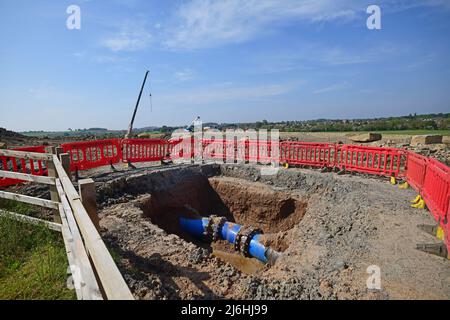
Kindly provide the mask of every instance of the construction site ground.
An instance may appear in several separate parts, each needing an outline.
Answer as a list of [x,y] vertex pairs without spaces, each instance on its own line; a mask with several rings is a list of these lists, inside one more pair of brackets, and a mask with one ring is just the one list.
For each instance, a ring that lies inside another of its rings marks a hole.
[[[438,243],[438,239],[418,229],[417,224],[436,224],[429,211],[412,208],[410,202],[417,194],[411,188],[404,190],[390,184],[388,178],[354,174],[339,175],[333,172],[323,173],[315,169],[281,168],[276,175],[261,175],[261,167],[248,165],[176,165],[162,166],[157,163],[136,164],[135,169],[117,165],[114,170],[108,166],[82,172],[81,178],[92,177],[96,183],[101,233],[135,297],[141,299],[450,299],[450,269],[448,260],[416,249],[417,243]],[[234,222],[264,229],[264,243],[283,253],[274,266],[265,265],[254,259],[245,258],[233,251],[232,246],[223,241],[212,244],[191,238],[179,228],[178,217],[192,215],[192,208],[204,216],[221,215]],[[15,192],[48,197],[48,188],[26,184],[12,187]],[[380,267],[381,289],[368,289],[366,282],[370,275],[366,268],[374,265]]]
[[[450,269],[448,260],[416,250],[416,244],[439,242],[436,238],[418,229],[417,224],[436,224],[429,211],[412,208],[409,201],[417,195],[412,189],[401,190],[389,183],[388,179],[361,175],[326,173],[308,169],[281,169],[275,176],[261,176],[260,167],[229,165],[214,165],[152,166],[142,163],[143,168],[133,170],[120,168],[113,172],[107,167],[83,174],[93,177],[97,185],[101,232],[117,260],[126,280],[136,297],[142,299],[450,299]],[[254,259],[245,258],[233,252],[230,245],[223,243],[209,244],[189,237],[178,228],[178,217],[190,215],[187,205],[205,216],[214,214],[226,216],[229,220],[262,228],[266,232],[267,244],[283,253],[275,266],[266,266]],[[381,272],[381,290],[367,289],[367,267],[377,265]]]

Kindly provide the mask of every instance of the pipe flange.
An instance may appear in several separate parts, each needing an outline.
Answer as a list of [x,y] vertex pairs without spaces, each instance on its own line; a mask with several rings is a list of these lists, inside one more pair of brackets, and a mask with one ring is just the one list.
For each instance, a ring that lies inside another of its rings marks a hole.
[[261,229],[257,228],[249,227],[242,227],[238,232],[235,240],[234,247],[235,251],[239,251],[243,255],[246,257],[250,257],[248,250],[251,241],[254,236],[254,235],[263,233]]
[[243,236],[242,232],[245,227],[242,226],[237,233],[235,238],[234,245],[234,250],[238,252],[241,250],[241,246],[240,245],[242,236]]
[[213,237],[214,231],[213,219],[209,218],[208,221],[208,222],[204,229],[203,236],[206,241],[212,241]]
[[215,241],[219,240],[221,231],[226,221],[227,221],[225,217],[216,216],[212,216],[210,221],[213,221],[213,227],[212,240]]
[[262,229],[249,227],[245,231],[245,233],[241,239],[240,243],[241,247],[241,253],[246,257],[252,257],[249,253],[250,242],[256,234],[261,234],[263,233]]

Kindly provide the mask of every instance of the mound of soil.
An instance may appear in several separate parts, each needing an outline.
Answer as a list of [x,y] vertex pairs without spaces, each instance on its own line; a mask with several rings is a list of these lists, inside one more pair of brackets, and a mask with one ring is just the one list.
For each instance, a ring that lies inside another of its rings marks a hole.
[[8,130],[4,128],[0,127],[0,139],[13,138],[26,138],[25,136],[20,134],[13,131]]

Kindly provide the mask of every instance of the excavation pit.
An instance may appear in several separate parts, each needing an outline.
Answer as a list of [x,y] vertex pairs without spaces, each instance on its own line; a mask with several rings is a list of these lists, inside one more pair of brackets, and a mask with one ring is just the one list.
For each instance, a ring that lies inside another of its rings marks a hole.
[[186,177],[179,182],[157,190],[139,198],[139,206],[145,215],[151,222],[170,234],[174,234],[185,240],[212,251],[212,254],[229,263],[245,273],[254,273],[265,265],[254,259],[246,258],[234,251],[234,246],[226,241],[216,241],[212,243],[194,237],[180,228],[180,218],[194,218],[199,219],[213,215],[225,217],[227,221],[236,223],[243,226],[258,228],[263,231],[262,242],[273,249],[280,252],[284,251],[289,245],[273,234],[287,231],[300,222],[306,211],[307,203],[282,191],[276,191],[263,184],[230,177],[213,177],[209,178],[200,174],[195,174]]
[[205,217],[212,215],[223,216],[229,221],[242,225],[260,228],[266,233],[275,233],[289,230],[302,219],[306,211],[307,203],[291,196],[285,192],[273,190],[261,183],[250,182],[240,179],[225,177],[215,177],[208,179],[201,175],[196,175],[178,184],[153,192],[141,200],[143,212],[153,223],[170,233],[184,236],[178,225],[180,217],[194,218]]

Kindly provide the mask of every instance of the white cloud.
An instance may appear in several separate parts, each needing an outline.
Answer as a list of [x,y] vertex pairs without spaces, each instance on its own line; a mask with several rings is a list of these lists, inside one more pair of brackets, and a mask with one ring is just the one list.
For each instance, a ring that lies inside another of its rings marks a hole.
[[[169,48],[175,50],[191,50],[243,42],[258,36],[276,31],[279,27],[300,22],[312,23],[336,21],[350,21],[359,17],[363,19],[367,16],[366,9],[371,1],[351,0],[246,0],[194,0],[182,3],[178,8],[172,20],[172,25],[165,34],[169,39],[162,42]],[[415,0],[380,0],[378,4],[382,6],[383,14],[391,12],[406,10],[417,7],[438,7],[450,9],[450,0],[426,0],[419,2]]]
[[414,62],[408,65],[407,68],[411,69],[421,67],[434,61],[435,60],[435,56],[434,54],[430,54],[426,56],[421,58]]
[[193,70],[189,69],[190,68],[186,68],[176,72],[174,76],[179,81],[186,81],[191,80],[194,78],[194,74]]
[[119,63],[126,62],[131,60],[131,58],[127,57],[121,57],[110,55],[97,55],[90,58],[90,61],[97,63],[102,63],[100,64],[109,63]]
[[115,52],[122,51],[138,51],[146,48],[150,43],[152,39],[152,35],[146,29],[146,25],[143,23],[132,23],[128,22],[120,26],[120,30],[114,35],[101,40],[101,45]]
[[349,83],[345,81],[346,82],[342,82],[334,84],[324,88],[319,89],[314,91],[314,94],[319,94],[328,92],[333,91],[338,91],[343,90],[349,87]]
[[273,84],[250,86],[245,86],[229,84],[211,85],[210,86],[197,88],[189,91],[175,92],[165,96],[155,97],[161,105],[180,105],[178,104],[196,105],[200,104],[213,105],[221,102],[258,100],[258,99],[278,96],[289,93],[297,87],[299,83],[283,83],[281,84]]
[[165,44],[171,49],[194,49],[208,47],[220,44],[235,43],[247,40],[259,34],[273,30],[273,25],[282,25],[298,21],[316,22],[321,21],[328,21],[338,19],[355,19],[357,9],[361,9],[360,1],[352,0],[341,1],[329,0],[286,0],[281,2],[276,0],[248,0],[244,1],[236,0],[223,1],[203,0],[195,0],[184,4],[178,8],[175,21],[176,25],[170,33],[170,38]]
[[58,90],[52,85],[46,84],[42,84],[38,86],[30,88],[29,90],[29,94],[35,99],[40,100],[47,100],[64,98],[66,94],[64,94]]
[[82,58],[86,55],[86,51],[77,51],[79,52],[75,52],[74,51],[73,56],[77,58]]

